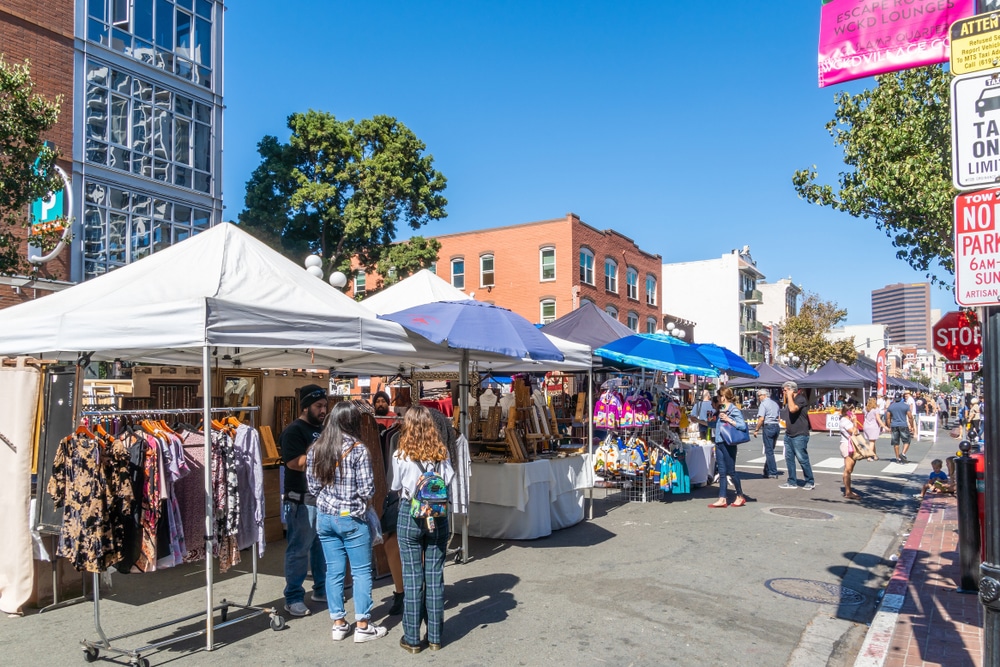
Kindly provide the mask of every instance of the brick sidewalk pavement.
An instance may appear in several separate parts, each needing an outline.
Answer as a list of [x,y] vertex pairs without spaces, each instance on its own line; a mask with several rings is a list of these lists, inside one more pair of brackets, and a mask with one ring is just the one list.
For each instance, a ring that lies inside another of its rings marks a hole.
[[983,612],[977,595],[956,592],[959,576],[957,499],[952,496],[928,496],[922,504],[886,591],[882,606],[873,623],[856,665],[883,665],[887,667],[908,667],[942,665],[949,667],[982,667]]

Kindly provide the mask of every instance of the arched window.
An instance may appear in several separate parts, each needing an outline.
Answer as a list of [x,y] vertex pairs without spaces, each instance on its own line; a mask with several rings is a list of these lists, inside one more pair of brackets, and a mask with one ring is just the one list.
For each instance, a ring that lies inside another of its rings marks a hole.
[[591,299],[585,298],[581,298],[580,301],[580,307],[581,307],[585,304],[589,303],[590,304],[594,304],[594,303]]
[[594,256],[592,252],[585,248],[581,248],[580,253],[580,282],[589,285],[594,285]]
[[652,275],[646,275],[646,283],[645,287],[646,293],[646,303],[654,307],[657,303],[657,279]]
[[627,315],[627,320],[626,324],[632,331],[638,332],[639,318],[638,314],[630,310]]
[[608,257],[605,261],[604,269],[605,271],[605,288],[607,292],[618,293],[617,280],[617,263]]
[[491,287],[495,285],[494,274],[494,254],[485,254],[480,257],[480,287]]
[[555,247],[545,247],[540,250],[540,281],[551,281],[556,279]]
[[657,319],[650,317],[646,321],[646,333],[655,333],[657,328]]
[[556,319],[556,303],[554,299],[544,299],[540,301],[540,320],[542,324],[548,324]]
[[638,300],[638,273],[633,267],[628,267],[626,274],[626,283],[627,287],[626,292],[627,299]]
[[613,319],[618,320],[618,310],[613,306],[608,305],[605,309],[608,315],[610,315]]
[[465,289],[465,283],[464,258],[456,258],[451,260],[451,284],[458,289]]

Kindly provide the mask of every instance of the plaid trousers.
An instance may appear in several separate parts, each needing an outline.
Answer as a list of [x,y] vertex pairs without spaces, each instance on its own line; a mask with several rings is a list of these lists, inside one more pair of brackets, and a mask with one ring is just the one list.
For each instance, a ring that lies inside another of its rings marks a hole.
[[403,628],[405,641],[412,646],[420,643],[420,628],[422,619],[427,621],[427,638],[430,643],[441,644],[444,621],[444,581],[443,570],[449,533],[448,517],[435,518],[435,531],[427,531],[425,519],[415,519],[408,513],[408,503],[403,503],[397,521],[397,536],[403,569],[404,591]]

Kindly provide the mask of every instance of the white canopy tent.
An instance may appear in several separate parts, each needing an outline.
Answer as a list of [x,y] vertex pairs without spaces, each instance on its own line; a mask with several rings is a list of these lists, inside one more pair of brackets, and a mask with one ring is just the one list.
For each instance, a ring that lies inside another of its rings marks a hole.
[[[298,368],[305,367],[363,368],[372,372],[392,372],[400,363],[426,363],[428,359],[454,360],[454,352],[405,331],[400,325],[385,321],[232,224],[223,224],[105,275],[44,298],[0,311],[0,356],[34,354],[47,358],[76,359],[79,352],[93,353],[93,359],[115,359],[202,366],[202,396],[211,397],[212,368],[222,366]],[[208,651],[214,647],[213,564],[206,566],[206,633]],[[211,466],[204,467],[206,499],[206,550],[210,558],[213,520]],[[211,402],[205,399],[203,417],[206,430],[212,429]],[[211,461],[211,437],[205,437],[205,461]]]

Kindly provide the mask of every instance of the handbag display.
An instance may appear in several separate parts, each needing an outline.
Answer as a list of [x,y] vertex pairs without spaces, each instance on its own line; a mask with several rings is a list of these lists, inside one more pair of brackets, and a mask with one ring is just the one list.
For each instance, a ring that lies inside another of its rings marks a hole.
[[720,421],[718,426],[721,437],[726,444],[733,445],[749,442],[750,438],[749,430],[741,430],[729,424]]

